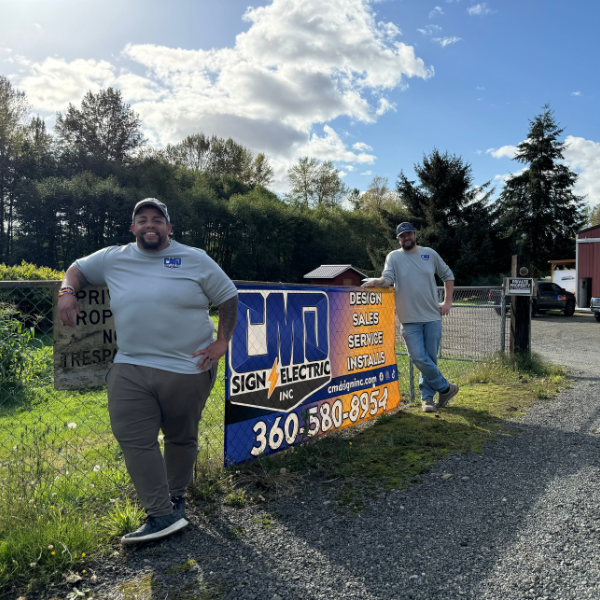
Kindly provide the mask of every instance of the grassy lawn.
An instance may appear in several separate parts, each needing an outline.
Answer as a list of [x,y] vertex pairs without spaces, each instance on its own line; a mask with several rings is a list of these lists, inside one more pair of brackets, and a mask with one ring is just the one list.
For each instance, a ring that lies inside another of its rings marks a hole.
[[[538,401],[556,395],[565,384],[565,373],[563,368],[544,364],[536,357],[518,363],[500,359],[484,363],[441,361],[441,368],[448,378],[461,384],[460,393],[447,408],[435,413],[422,413],[419,400],[412,406],[404,406],[393,414],[383,416],[362,428],[356,427],[333,434],[319,441],[262,459],[243,467],[236,476],[247,500],[270,491],[276,493],[295,490],[304,480],[317,477],[335,481],[341,500],[357,509],[361,509],[364,495],[376,490],[402,488],[420,480],[418,476],[427,471],[433,462],[453,453],[481,452],[484,444],[503,432],[508,422]],[[230,488],[235,488],[235,478],[229,481]]]

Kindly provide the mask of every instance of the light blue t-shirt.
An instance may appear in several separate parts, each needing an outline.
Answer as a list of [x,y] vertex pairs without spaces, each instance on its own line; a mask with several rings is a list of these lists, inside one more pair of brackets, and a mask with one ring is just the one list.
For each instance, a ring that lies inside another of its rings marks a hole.
[[391,252],[386,259],[382,276],[395,285],[396,312],[401,323],[421,323],[441,320],[435,274],[444,281],[454,280],[454,276],[451,270],[435,250],[427,247],[420,247],[416,252],[406,252],[401,248]]
[[208,311],[209,302],[216,306],[237,295],[236,287],[219,266],[202,250],[171,241],[169,247],[159,252],[145,252],[134,243],[123,246],[111,246],[76,261],[72,265],[80,270],[92,285],[108,285],[117,336],[118,351],[114,362],[145,366],[180,373],[198,373],[196,366],[201,357],[190,358],[191,354],[208,346],[214,339],[214,327]]

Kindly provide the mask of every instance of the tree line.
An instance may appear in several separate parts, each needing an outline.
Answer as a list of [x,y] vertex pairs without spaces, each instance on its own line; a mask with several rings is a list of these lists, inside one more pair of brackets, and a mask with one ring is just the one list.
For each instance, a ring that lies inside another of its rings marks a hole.
[[347,187],[334,163],[305,156],[288,169],[289,193],[278,195],[269,189],[274,173],[267,156],[255,153],[232,140],[197,133],[162,149],[149,147],[142,134],[142,122],[117,90],[110,88],[86,95],[79,106],[69,105],[64,113],[58,113],[53,131],[49,131],[41,118],[30,115],[25,95],[0,75],[0,263],[19,264],[22,260],[55,269],[65,269],[73,260],[106,246],[131,242],[129,227],[133,205],[141,198],[155,196],[167,202],[172,218],[174,239],[206,250],[233,279],[301,282],[304,274],[321,264],[351,264],[370,275],[379,275],[387,252],[396,248],[395,226],[410,219],[420,232],[420,244],[433,246],[452,267],[460,285],[497,283],[510,264],[510,255],[516,251],[530,254],[538,274],[548,272],[547,259],[572,257],[575,231],[586,222],[582,200],[571,192],[577,176],[563,165],[561,132],[549,107],[531,121],[528,139],[520,145],[516,159],[526,165],[525,170],[507,181],[497,201],[492,199],[491,183],[475,186],[471,166],[460,157],[435,149],[414,166],[416,180],[401,171],[393,189],[386,178],[375,177],[365,192]]

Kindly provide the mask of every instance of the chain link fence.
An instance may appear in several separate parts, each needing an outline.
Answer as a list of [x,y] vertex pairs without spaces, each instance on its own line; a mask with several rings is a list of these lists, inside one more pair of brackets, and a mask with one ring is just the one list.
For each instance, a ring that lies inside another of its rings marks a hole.
[[[510,329],[510,316],[506,309],[502,286],[488,286],[462,287],[456,286],[454,290],[453,302],[450,314],[442,318],[442,340],[438,356],[439,360],[452,360],[474,362],[482,361],[499,352],[504,352],[509,343]],[[401,390],[404,398],[409,399],[411,403],[415,402],[419,373],[408,357],[406,346],[402,337],[398,320],[396,326],[396,338]],[[444,287],[438,287],[439,302],[442,302],[444,297]]]
[[[111,432],[107,408],[106,389],[104,385],[69,391],[57,391],[54,387],[52,299],[59,282],[42,282],[0,282],[0,479],[0,493],[15,493],[14,485],[51,489],[57,494],[81,498],[97,492],[98,488],[119,490],[130,485],[120,449]],[[501,288],[455,287],[454,304],[450,315],[443,318],[443,336],[440,359],[478,361],[505,348],[509,329],[503,308]],[[206,405],[200,427],[199,469],[211,463],[222,465],[224,448],[225,363],[222,359],[216,384]],[[397,325],[396,333],[399,385],[404,400],[414,401],[417,370],[413,368]]]
[[[54,386],[53,327],[53,299],[60,282],[56,281],[0,282],[0,496],[38,497],[41,490],[45,496],[82,503],[89,497],[99,497],[107,492],[112,496],[130,491],[130,482],[120,448],[111,431],[108,413],[106,387],[102,385],[58,392]],[[216,384],[206,404],[200,428],[199,468],[203,470],[211,463],[223,464],[224,365],[221,361]]]

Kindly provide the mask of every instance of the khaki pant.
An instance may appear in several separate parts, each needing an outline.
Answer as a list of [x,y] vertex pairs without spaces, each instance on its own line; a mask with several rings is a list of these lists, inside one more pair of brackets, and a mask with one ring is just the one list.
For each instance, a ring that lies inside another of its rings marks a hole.
[[[119,363],[113,365],[107,376],[108,394],[108,406],[112,430],[123,452],[127,469],[136,489],[140,502],[150,516],[161,516],[171,514],[172,507],[170,496],[182,496],[191,481],[198,448],[198,426],[204,406],[214,384],[213,371],[194,374],[181,374],[135,365]],[[159,447],[158,435],[161,428],[164,435],[164,460]]]

